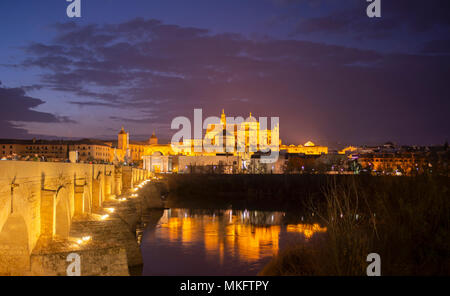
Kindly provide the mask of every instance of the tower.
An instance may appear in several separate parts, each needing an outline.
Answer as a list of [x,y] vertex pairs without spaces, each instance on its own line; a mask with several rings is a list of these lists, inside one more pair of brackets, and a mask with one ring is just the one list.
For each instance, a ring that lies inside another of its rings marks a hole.
[[220,122],[225,130],[226,127],[226,116],[224,112],[224,109],[222,109],[221,119]]
[[125,151],[128,149],[129,145],[129,136],[127,132],[125,132],[123,125],[119,133],[118,134],[118,149]]
[[155,134],[155,132],[153,132],[149,140],[149,144],[151,145],[155,145],[158,144],[158,139]]

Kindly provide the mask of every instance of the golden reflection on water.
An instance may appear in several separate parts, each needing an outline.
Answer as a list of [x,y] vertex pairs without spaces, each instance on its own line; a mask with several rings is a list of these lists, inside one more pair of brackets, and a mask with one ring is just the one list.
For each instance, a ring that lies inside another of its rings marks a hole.
[[183,209],[170,209],[165,211],[158,224],[160,229],[156,233],[158,239],[164,240],[174,243],[180,243],[184,246],[189,246],[202,243],[207,257],[218,258],[222,265],[225,254],[235,257],[244,262],[254,262],[265,257],[271,257],[279,252],[280,233],[284,231],[288,233],[302,233],[306,239],[310,239],[315,233],[326,232],[326,229],[317,224],[295,224],[281,225],[285,213],[279,212],[237,211],[229,210],[217,211],[213,213]]
[[318,224],[291,224],[287,226],[287,232],[294,232],[303,233],[305,237],[305,238],[310,239],[315,233],[326,232],[327,228],[326,227],[322,227]]

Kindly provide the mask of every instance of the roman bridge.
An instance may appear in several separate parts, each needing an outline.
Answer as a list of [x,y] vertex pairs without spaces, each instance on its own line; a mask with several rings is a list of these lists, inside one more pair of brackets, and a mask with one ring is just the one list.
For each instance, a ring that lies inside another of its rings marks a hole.
[[128,167],[116,167],[112,165],[36,162],[14,161],[0,161],[0,274],[23,274],[23,271],[29,269],[30,254],[40,238],[54,240],[68,238],[73,216],[92,213],[102,207],[102,203],[131,189],[133,185],[149,177],[149,172],[139,169]]

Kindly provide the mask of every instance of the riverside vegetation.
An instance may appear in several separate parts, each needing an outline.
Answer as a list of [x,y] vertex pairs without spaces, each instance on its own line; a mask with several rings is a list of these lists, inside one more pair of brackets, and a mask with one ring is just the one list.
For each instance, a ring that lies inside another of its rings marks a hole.
[[263,275],[366,275],[366,269],[369,263],[365,261],[369,253],[378,253],[381,257],[381,275],[450,275],[450,209],[449,178],[445,176],[430,176],[424,175],[415,177],[298,175],[174,175],[168,177],[168,186],[170,190],[168,205],[201,208],[215,208],[229,206],[237,208],[282,210],[287,212],[287,217],[303,215],[317,219],[327,228],[326,234],[317,235],[308,240],[289,247],[276,256],[259,274]]
[[317,213],[328,230],[324,236],[292,246],[273,259],[260,274],[265,275],[365,275],[368,264],[366,260],[368,253],[378,253],[381,257],[381,275],[450,275],[450,238],[449,233],[450,219],[449,184],[448,177],[420,176],[411,178],[406,177],[398,178],[381,177],[367,183],[357,177],[345,178],[340,180],[332,179],[323,189],[324,200],[320,202],[309,201],[309,208]]

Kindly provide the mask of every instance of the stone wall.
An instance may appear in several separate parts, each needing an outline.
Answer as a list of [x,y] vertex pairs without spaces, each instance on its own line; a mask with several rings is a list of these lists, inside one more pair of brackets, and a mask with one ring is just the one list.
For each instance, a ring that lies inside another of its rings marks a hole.
[[112,165],[36,162],[16,161],[0,161],[0,274],[22,274],[30,272],[30,256],[35,248],[38,241],[42,236],[49,240],[68,239],[73,218],[101,210],[103,203],[128,190],[133,188],[133,183],[139,182],[148,177],[149,173],[142,170],[128,167],[116,168]]
[[67,269],[70,262],[67,261],[69,254],[75,253],[80,256],[80,270],[81,276],[129,276],[127,258],[125,249],[120,247],[99,247],[85,250],[69,251],[59,250],[51,253],[35,254],[31,254],[31,272],[27,275],[38,276],[67,276]]

